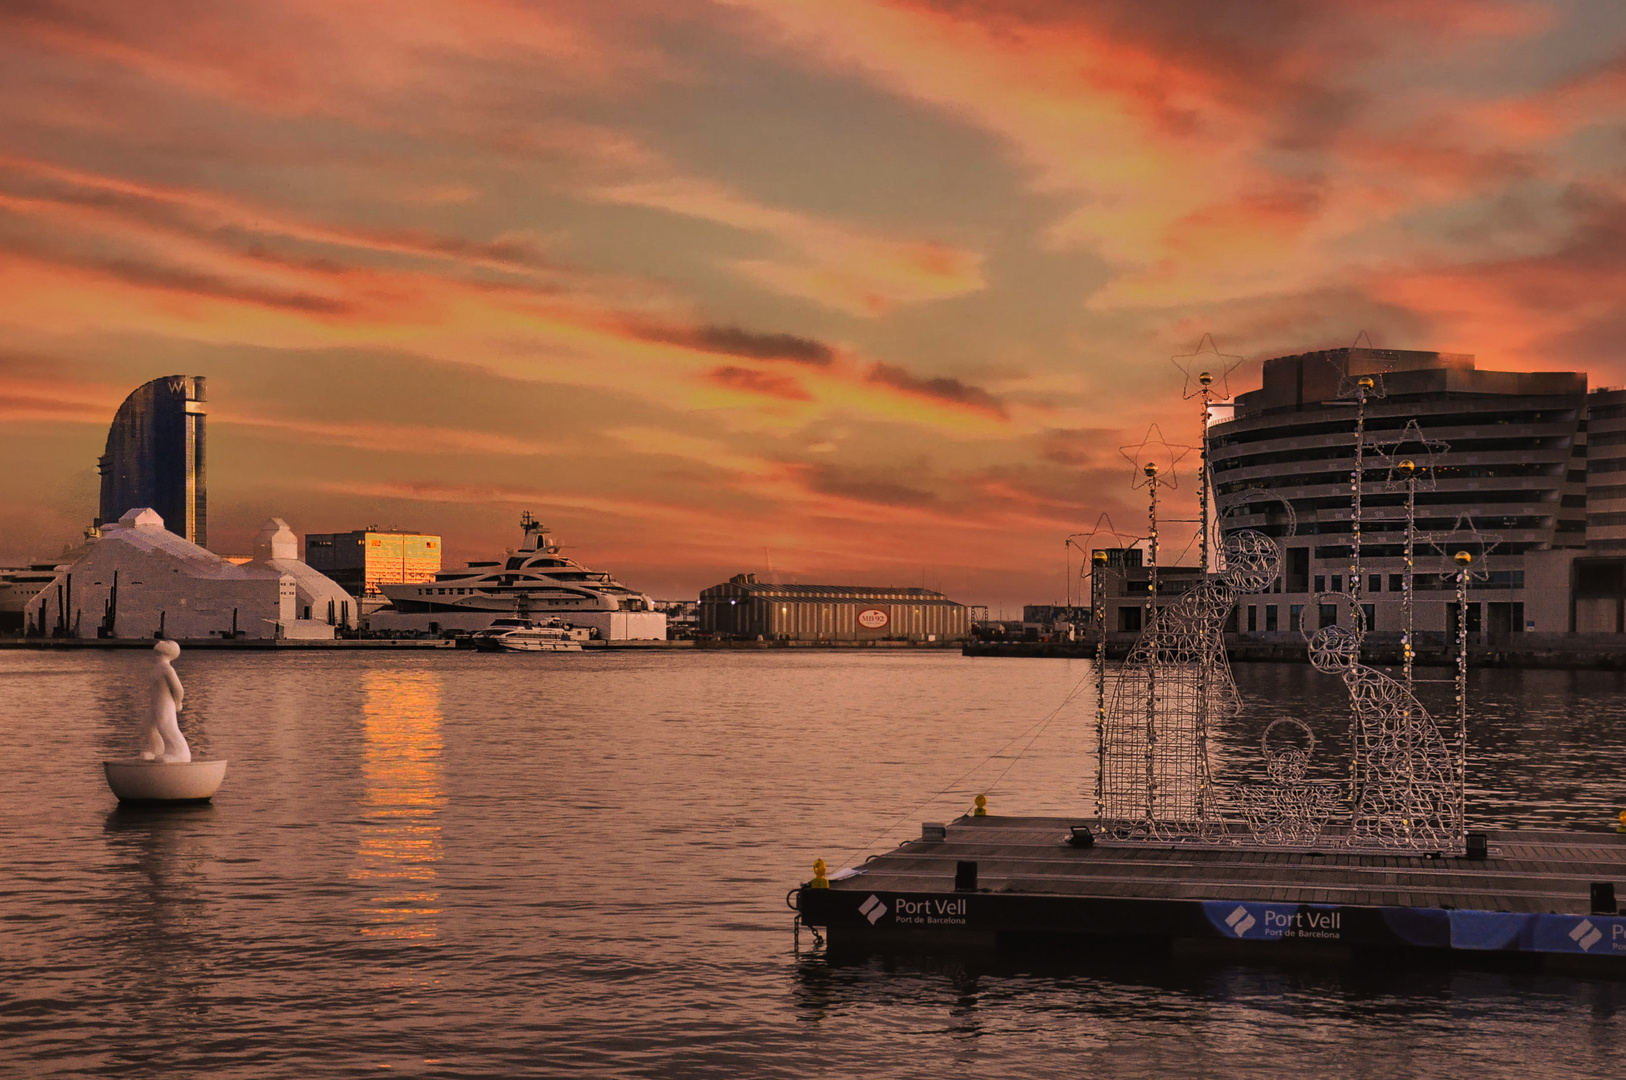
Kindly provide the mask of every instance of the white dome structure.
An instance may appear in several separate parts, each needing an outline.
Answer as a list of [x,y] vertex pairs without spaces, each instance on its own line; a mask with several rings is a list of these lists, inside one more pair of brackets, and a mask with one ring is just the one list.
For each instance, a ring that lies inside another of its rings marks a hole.
[[239,566],[166,530],[162,517],[150,508],[135,508],[102,529],[101,537],[25,607],[25,625],[31,633],[60,637],[143,638],[159,636],[180,640],[216,638],[332,638],[339,629],[356,625],[359,614],[353,599],[337,584],[298,559],[298,539],[283,519],[269,519],[255,540],[255,560]]

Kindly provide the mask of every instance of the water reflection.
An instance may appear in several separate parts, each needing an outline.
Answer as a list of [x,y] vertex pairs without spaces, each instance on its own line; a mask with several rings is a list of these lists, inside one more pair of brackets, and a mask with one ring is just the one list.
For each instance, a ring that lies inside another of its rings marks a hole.
[[[104,939],[121,960],[106,965],[103,977],[134,1002],[153,1040],[184,1046],[200,1035],[209,1007],[208,981],[220,952],[205,893],[209,869],[215,858],[213,839],[217,810],[208,804],[165,807],[118,806],[104,817],[103,830],[116,882],[103,916]],[[110,1062],[132,1066],[150,1052],[142,1048],[117,1046]]]
[[367,673],[363,681],[363,825],[358,864],[351,877],[374,885],[376,891],[366,899],[364,934],[422,944],[437,938],[441,910],[436,867],[442,856],[439,816],[447,800],[441,788],[440,756],[443,749],[440,675],[432,671]]

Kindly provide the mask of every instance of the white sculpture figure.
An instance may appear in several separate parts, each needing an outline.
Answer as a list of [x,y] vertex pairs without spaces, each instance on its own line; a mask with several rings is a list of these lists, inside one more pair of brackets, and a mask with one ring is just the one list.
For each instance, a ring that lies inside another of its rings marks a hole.
[[121,802],[139,804],[194,803],[210,800],[220,786],[228,763],[222,759],[194,760],[176,719],[184,699],[184,690],[171,662],[180,656],[180,648],[174,641],[162,640],[155,645],[156,661],[150,676],[150,712],[142,733],[142,747],[139,757],[102,762],[108,785]]
[[171,640],[161,640],[153,647],[157,656],[150,682],[151,715],[145,734],[146,748],[141,751],[140,758],[149,761],[186,763],[191,761],[190,749],[179,727],[177,716],[183,705],[184,689],[171,662],[180,655],[180,647]]

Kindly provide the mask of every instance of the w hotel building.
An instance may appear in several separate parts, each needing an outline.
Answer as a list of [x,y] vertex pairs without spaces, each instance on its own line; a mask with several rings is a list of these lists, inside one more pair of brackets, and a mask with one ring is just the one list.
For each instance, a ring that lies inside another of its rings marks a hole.
[[[1236,629],[1243,634],[1309,630],[1344,616],[1326,594],[1348,592],[1352,534],[1351,486],[1355,443],[1354,382],[1366,375],[1375,383],[1366,405],[1360,591],[1370,629],[1381,635],[1401,630],[1400,589],[1404,567],[1405,494],[1390,469],[1402,457],[1431,467],[1416,496],[1416,630],[1426,633],[1454,631],[1455,585],[1449,555],[1456,550],[1488,551],[1469,590],[1468,631],[1496,638],[1529,632],[1626,632],[1626,390],[1588,391],[1585,373],[1478,371],[1470,354],[1347,348],[1273,358],[1264,364],[1262,388],[1237,397],[1233,416],[1210,425],[1212,485],[1223,529],[1252,528],[1275,537],[1284,549],[1283,573],[1271,593],[1242,598]],[[1416,423],[1432,446],[1406,437],[1410,421]]]
[[122,403],[108,431],[104,454],[99,458],[100,496],[96,524],[116,522],[130,509],[151,508],[161,516],[166,529],[199,546],[207,546],[206,443],[205,377],[172,375],[150,381],[132,392]]

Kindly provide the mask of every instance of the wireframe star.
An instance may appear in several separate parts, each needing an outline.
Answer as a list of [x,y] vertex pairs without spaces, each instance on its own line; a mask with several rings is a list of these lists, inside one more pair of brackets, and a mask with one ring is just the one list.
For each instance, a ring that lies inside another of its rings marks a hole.
[[[1104,512],[1099,515],[1094,528],[1088,532],[1070,534],[1065,541],[1067,545],[1079,548],[1084,557],[1079,566],[1079,580],[1091,580],[1094,569],[1093,556],[1097,539],[1110,537],[1113,550],[1125,550],[1138,544],[1143,538],[1139,537],[1125,537],[1113,525],[1109,514]],[[1102,567],[1109,573],[1122,575],[1122,567],[1115,570],[1110,567]]]
[[[1371,379],[1372,385],[1366,388],[1367,399],[1387,397],[1383,377],[1394,368],[1394,360],[1384,358],[1366,358],[1365,366],[1369,366],[1372,370],[1352,373],[1348,370],[1350,357],[1346,351],[1344,364],[1341,368],[1333,355],[1324,355],[1325,362],[1334,369],[1338,379],[1337,398],[1350,399],[1358,392],[1362,379]],[[1362,339],[1366,341],[1365,349],[1375,351],[1369,336],[1363,328],[1358,334],[1354,342],[1349,348],[1350,352],[1362,348]],[[1331,354],[1339,350],[1328,350]]]
[[[1410,475],[1416,475],[1417,490],[1431,490],[1435,487],[1439,460],[1451,448],[1447,442],[1426,437],[1416,419],[1411,419],[1398,437],[1393,440],[1373,440],[1373,446],[1385,463],[1386,473],[1384,484],[1386,490],[1405,490]],[[1402,468],[1402,463],[1410,461],[1416,468],[1410,472]]]
[[1468,575],[1470,579],[1484,580],[1489,574],[1488,563],[1490,555],[1500,545],[1502,538],[1499,534],[1482,532],[1476,527],[1470,514],[1460,514],[1449,531],[1428,534],[1422,537],[1431,549],[1447,560],[1452,560],[1459,551],[1467,551],[1472,558]]
[[1171,488],[1178,488],[1176,467],[1181,460],[1195,448],[1188,445],[1168,443],[1157,423],[1152,423],[1141,443],[1119,446],[1120,453],[1133,467],[1133,487],[1146,487],[1153,478],[1147,474],[1148,467],[1153,468],[1159,485]]
[[1094,527],[1090,531],[1071,534],[1066,538],[1066,543],[1086,552],[1092,552],[1094,549],[1092,545],[1097,537],[1110,536],[1114,543],[1114,548],[1123,549],[1139,541],[1140,537],[1126,538],[1113,526],[1109,513],[1101,512]]
[[[1217,401],[1228,401],[1233,396],[1228,386],[1228,376],[1242,364],[1243,357],[1219,352],[1211,334],[1205,332],[1194,353],[1171,356],[1171,362],[1184,375],[1183,398],[1188,400],[1201,395],[1206,391]],[[1204,374],[1210,378],[1208,384],[1201,381]]]

